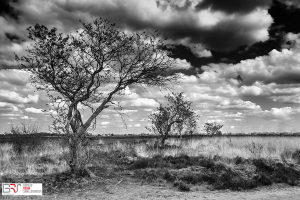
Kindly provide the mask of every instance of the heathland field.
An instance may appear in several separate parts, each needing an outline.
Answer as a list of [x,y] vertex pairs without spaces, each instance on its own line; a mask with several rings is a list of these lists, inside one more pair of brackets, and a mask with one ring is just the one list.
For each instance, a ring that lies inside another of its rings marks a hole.
[[69,150],[66,142],[62,138],[50,139],[43,139],[29,138],[3,142],[0,146],[0,172],[1,182],[42,182],[44,187],[44,194],[49,194],[69,191],[70,192],[84,188],[91,182],[99,184],[106,191],[106,183],[117,187],[128,181],[156,187],[167,187],[171,190],[188,191],[193,192],[206,189],[211,190],[220,190],[227,189],[239,191],[279,184],[296,187],[300,185],[300,137],[285,137],[221,136],[219,137],[208,137],[184,139],[168,139],[164,148],[160,148],[158,144],[158,138],[147,139],[143,138],[122,139],[100,138],[91,140],[91,146],[88,157],[90,158],[88,169],[93,173],[94,177],[75,177],[68,173],[69,168],[67,163]]

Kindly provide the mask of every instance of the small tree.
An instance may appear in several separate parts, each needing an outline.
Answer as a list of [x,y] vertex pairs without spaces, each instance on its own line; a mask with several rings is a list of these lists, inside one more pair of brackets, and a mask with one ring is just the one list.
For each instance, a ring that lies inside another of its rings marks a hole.
[[212,123],[205,123],[204,128],[204,129],[208,135],[220,135],[222,134],[220,130],[223,126],[224,125],[218,124],[215,122]]
[[[38,24],[33,27],[28,27],[29,37],[33,42],[33,46],[27,50],[28,55],[20,58],[16,55],[16,59],[23,70],[28,71],[31,75],[31,83],[39,90],[46,91],[57,115],[53,115],[54,119],[53,126],[54,130],[65,132],[69,138],[70,154],[70,159],[69,164],[72,172],[78,173],[82,173],[87,162],[87,140],[88,130],[95,128],[97,116],[105,109],[109,107],[119,108],[113,101],[116,96],[124,95],[124,89],[133,84],[141,84],[147,86],[154,86],[165,87],[168,82],[175,82],[181,77],[177,74],[170,75],[169,71],[174,64],[174,60],[168,57],[167,53],[162,48],[164,45],[164,40],[159,40],[159,34],[155,33],[151,35],[144,34],[126,34],[117,30],[109,21],[100,18],[91,23],[86,24],[81,22],[83,26],[83,30],[74,34],[65,35],[61,33],[58,34],[56,27],[49,30],[44,26]],[[91,114],[85,122],[82,119],[79,107],[82,106],[91,110]]]
[[159,107],[158,106],[158,111],[154,113],[149,115],[149,119],[152,124],[150,127],[146,127],[146,129],[155,134],[161,135],[161,147],[164,147],[166,139],[172,134],[180,134],[185,131],[190,131],[195,129],[197,125],[197,121],[198,117],[194,111],[191,107],[191,102],[184,99],[183,93],[173,93],[164,97],[167,98],[168,104],[164,107],[161,103]]

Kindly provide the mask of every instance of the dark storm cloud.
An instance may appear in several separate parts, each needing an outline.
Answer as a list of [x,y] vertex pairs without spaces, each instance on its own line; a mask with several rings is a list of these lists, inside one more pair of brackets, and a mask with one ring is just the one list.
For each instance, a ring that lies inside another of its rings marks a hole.
[[23,41],[25,40],[20,39],[18,35],[11,33],[6,32],[5,35],[11,42],[20,43]]
[[300,7],[295,7],[292,3],[290,6],[286,4],[276,0],[274,0],[273,5],[270,9],[269,12],[273,18],[274,19],[274,23],[273,27],[276,27],[279,31],[287,33],[290,32],[295,33],[299,33],[300,31],[300,26],[299,22],[300,16]]
[[1,0],[0,3],[0,16],[9,17],[11,17],[15,19],[18,19],[18,11],[11,5],[18,2],[18,0]]
[[[121,30],[125,29],[134,31],[147,30],[152,31],[157,30],[164,36],[169,37],[171,41],[183,44],[188,47],[195,45],[201,45],[203,50],[210,49],[212,57],[209,56],[210,52],[201,58],[202,53],[191,51],[195,56],[189,55],[190,59],[194,66],[199,67],[203,64],[211,62],[237,62],[252,55],[252,57],[258,56],[264,48],[247,48],[251,45],[260,42],[269,41],[269,34],[268,30],[273,20],[271,16],[264,10],[268,5],[269,0],[245,2],[242,6],[236,0],[229,4],[233,6],[232,10],[236,10],[233,15],[227,13],[231,10],[226,7],[220,12],[213,10],[196,8],[195,6],[200,5],[198,0],[183,0],[165,1],[161,0],[157,1],[153,0],[115,0],[83,1],[79,0],[65,1],[45,1],[27,0],[16,2],[11,1],[7,4],[14,10],[18,10],[21,22],[20,23],[7,21],[1,23],[11,27],[11,31],[5,31],[1,36],[0,42],[7,44],[7,41],[3,41],[3,37],[11,42],[18,43],[23,39],[26,39],[26,28],[37,23],[44,24],[50,28],[56,27],[61,31],[66,33],[81,28],[79,19],[86,22],[90,22],[97,17],[107,18],[116,24]],[[203,1],[204,5],[213,2],[216,7],[221,9],[223,0],[219,2],[209,1]],[[248,49],[252,49],[253,53],[247,53]],[[7,54],[12,52],[2,52],[2,54]],[[266,49],[264,53],[269,53]],[[198,64],[195,61],[200,60]]]
[[159,30],[163,35],[175,40],[187,39],[190,43],[201,44],[206,48],[225,51],[231,50],[241,45],[249,45],[259,41],[263,41],[268,39],[267,29],[273,21],[269,16],[261,12],[243,14],[243,12],[235,16],[228,16],[225,14],[211,12],[207,10],[195,10],[191,1],[184,1],[179,5],[176,4],[177,1],[169,1],[167,5],[164,1],[139,1],[133,0],[124,2],[124,1],[115,0],[113,1],[102,1],[98,3],[91,1],[87,3],[76,1],[59,2],[55,5],[69,13],[83,13],[87,12],[93,16],[104,17],[116,23],[119,28],[127,28],[136,31],[145,29],[152,30]]
[[209,8],[216,11],[221,11],[232,14],[233,13],[248,13],[258,8],[258,7],[262,8],[266,8],[270,6],[272,2],[272,0],[250,0],[246,1],[240,0],[204,0],[198,4],[195,8],[198,10],[205,9]]
[[289,6],[292,6],[300,8],[300,1],[298,0],[279,0],[283,3],[284,3]]
[[[184,48],[177,46],[176,48],[170,49],[173,53],[173,57],[179,57],[188,61],[195,67],[200,67],[209,63],[231,63],[235,64],[240,62],[241,60],[252,59],[256,58],[258,56],[268,55],[270,51],[274,49],[280,51],[283,46],[292,46],[290,41],[286,41],[285,37],[287,33],[300,33],[300,27],[299,23],[300,15],[300,7],[295,7],[293,3],[288,5],[280,1],[274,0],[272,5],[269,9],[268,12],[272,17],[274,21],[268,30],[269,34],[269,38],[267,41],[254,43],[253,45],[242,45],[231,51],[227,52],[215,50],[211,50],[212,57],[208,58],[198,58],[192,54],[188,48]],[[282,79],[283,82],[298,82],[298,78],[291,75],[291,79],[289,80],[288,76]],[[218,41],[218,39],[215,35],[214,43]]]

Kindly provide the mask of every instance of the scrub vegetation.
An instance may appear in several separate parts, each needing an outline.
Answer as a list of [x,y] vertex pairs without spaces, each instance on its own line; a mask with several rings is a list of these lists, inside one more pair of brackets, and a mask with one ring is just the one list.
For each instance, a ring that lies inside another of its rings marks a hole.
[[6,142],[0,145],[0,176],[1,182],[39,181],[45,184],[45,192],[54,190],[60,187],[65,188],[75,187],[78,183],[83,184],[98,178],[106,178],[115,177],[125,173],[132,175],[135,179],[149,183],[158,183],[168,185],[181,191],[189,191],[195,185],[206,185],[211,189],[245,190],[275,183],[283,183],[293,186],[300,185],[300,138],[296,137],[240,137],[210,136],[212,137],[183,139],[168,138],[163,149],[156,146],[158,139],[147,139],[137,138],[133,140],[128,140],[105,138],[95,138],[91,140],[91,146],[89,150],[90,160],[86,167],[93,173],[79,176],[70,173],[70,168],[67,161],[69,153],[68,142],[62,138],[41,138],[33,144],[28,145],[25,139],[23,143]]

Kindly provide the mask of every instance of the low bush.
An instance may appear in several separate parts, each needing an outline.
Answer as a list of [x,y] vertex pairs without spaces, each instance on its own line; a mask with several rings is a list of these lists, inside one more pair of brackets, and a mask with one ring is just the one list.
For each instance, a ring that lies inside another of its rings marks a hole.
[[179,191],[186,192],[190,191],[190,188],[185,182],[181,181],[174,181],[173,186],[178,188]]
[[[169,182],[178,184],[180,182],[187,184],[200,184],[204,182],[212,185],[216,189],[222,189],[241,190],[250,189],[264,185],[270,185],[273,183],[285,183],[291,185],[299,185],[300,175],[300,170],[294,165],[260,158],[249,160],[238,158],[233,159],[237,165],[229,165],[219,160],[214,162],[214,159],[202,157],[190,157],[182,155],[178,157],[170,157],[172,156],[165,157],[157,156],[153,158],[148,158],[140,159],[136,162],[135,167],[137,166],[141,169],[147,166],[148,170],[140,171],[148,180],[163,179]],[[153,164],[152,161],[156,161],[157,164]],[[180,165],[176,164],[180,161]]]
[[39,164],[54,164],[55,162],[51,157],[50,155],[42,155],[41,157],[37,158],[36,163]]
[[149,159],[144,158],[140,158],[142,159],[139,159],[133,163],[133,166],[132,164],[133,169],[144,169],[149,167]]
[[295,160],[296,163],[300,164],[300,149],[296,149],[292,154],[292,159]]

